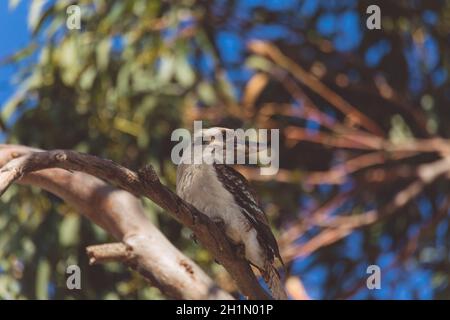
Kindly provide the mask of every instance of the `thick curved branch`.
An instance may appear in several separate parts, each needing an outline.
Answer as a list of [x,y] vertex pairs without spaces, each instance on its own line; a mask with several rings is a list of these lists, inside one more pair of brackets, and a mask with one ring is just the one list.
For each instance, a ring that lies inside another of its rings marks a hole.
[[[129,266],[133,267],[155,286],[159,288],[166,296],[178,299],[228,299],[232,298],[229,294],[219,289],[211,279],[192,261],[171,244],[167,239],[149,220],[146,216],[140,200],[128,192],[112,187],[96,177],[80,172],[71,172],[57,168],[43,170],[31,173],[24,173],[18,183],[37,186],[54,194],[61,198],[90,220],[100,226],[131,249],[133,256],[133,261]],[[22,146],[2,145],[0,149],[0,166],[4,165],[15,157],[22,156],[31,152],[38,152],[39,150]]]
[[102,159],[98,157],[67,150],[55,150],[46,152],[34,152],[12,160],[0,170],[0,194],[4,192],[11,183],[21,178],[24,174],[50,168],[59,168],[84,172],[109,182],[137,196],[145,196],[152,200],[178,221],[192,230],[197,238],[204,247],[210,251],[219,263],[221,263],[235,281],[241,293],[251,299],[269,299],[270,297],[259,284],[247,261],[237,255],[236,251],[229,242],[224,232],[205,215],[189,204],[184,201],[160,182],[158,177],[150,165],[136,172],[132,171],[109,160]]

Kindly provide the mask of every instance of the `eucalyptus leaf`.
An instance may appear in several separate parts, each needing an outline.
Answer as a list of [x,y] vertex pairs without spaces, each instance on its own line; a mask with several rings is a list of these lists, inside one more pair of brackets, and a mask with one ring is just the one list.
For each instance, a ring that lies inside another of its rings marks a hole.
[[68,246],[75,245],[79,241],[80,225],[80,217],[75,214],[70,214],[65,216],[61,223],[59,227],[59,241],[62,246]]
[[21,0],[9,0],[9,8],[10,10],[14,10],[19,4]]
[[39,23],[42,11],[44,7],[48,0],[32,0],[28,16],[28,25],[31,31],[34,32]]
[[208,83],[204,81],[200,83],[198,87],[198,91],[200,98],[206,105],[210,105],[211,106],[215,104],[217,100],[216,99],[216,95],[214,89],[211,84]]
[[48,292],[48,288],[50,279],[50,274],[51,270],[50,265],[47,259],[41,259],[38,263],[36,271],[36,298],[41,300],[45,300],[49,298]]
[[178,82],[184,87],[187,88],[191,87],[194,83],[195,79],[195,74],[192,67],[187,60],[186,57],[179,56],[176,60],[175,65],[175,77]]
[[97,66],[99,70],[104,71],[108,67],[110,51],[111,49],[111,39],[107,38],[103,39],[102,39],[96,47],[96,56]]

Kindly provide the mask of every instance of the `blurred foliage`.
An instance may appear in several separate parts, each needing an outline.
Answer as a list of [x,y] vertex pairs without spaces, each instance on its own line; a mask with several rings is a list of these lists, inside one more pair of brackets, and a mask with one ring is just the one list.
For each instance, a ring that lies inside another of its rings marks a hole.
[[[211,124],[233,127],[258,127],[264,106],[275,104],[275,113],[267,123],[282,129],[290,127],[306,128],[311,136],[322,129],[320,124],[300,111],[301,117],[283,115],[281,106],[287,104],[302,111],[302,106],[269,71],[274,67],[272,62],[247,50],[245,45],[252,39],[270,40],[288,57],[311,73],[377,123],[389,140],[397,144],[416,138],[449,137],[450,106],[450,3],[446,1],[379,1],[382,12],[382,30],[365,30],[365,8],[378,1],[338,1],[290,0],[283,1],[113,0],[47,1],[33,0],[30,5],[29,26],[34,38],[28,47],[10,57],[9,62],[22,64],[17,92],[1,108],[1,117],[7,128],[7,141],[47,149],[72,149],[108,158],[135,169],[146,163],[153,163],[164,182],[174,188],[175,168],[170,159],[170,132],[179,127],[191,128],[193,119],[202,119]],[[15,186],[2,197],[0,221],[0,298],[56,298],[147,299],[162,298],[161,294],[120,264],[89,267],[84,249],[88,245],[109,241],[109,236],[53,196],[40,190]],[[384,295],[359,288],[366,280],[365,268],[374,262],[386,267],[402,253],[413,234],[431,219],[448,193],[448,182],[438,181],[397,214],[369,227],[354,232],[348,237],[289,263],[290,274],[301,277],[310,295],[315,298],[450,298],[449,273],[450,267],[448,213],[419,238],[417,248],[383,277]],[[281,167],[291,171],[289,181],[254,182],[276,230],[285,230],[332,197],[347,192],[352,194],[333,214],[358,214],[383,205],[410,180],[400,178],[383,185],[358,174],[340,185],[320,184],[311,186],[303,182],[308,173],[327,170],[356,153],[308,141],[293,142],[282,135]],[[207,253],[189,239],[189,233],[149,202],[145,201],[148,214],[175,245],[194,259],[211,274],[219,276],[220,271]],[[65,290],[65,266],[78,263],[82,270],[82,291]],[[312,102],[338,122],[347,120],[329,103],[306,87],[300,86]],[[67,30],[66,25],[66,7],[76,3],[82,7],[82,30]],[[414,165],[438,158],[437,154],[427,153],[408,160]],[[299,244],[319,233],[319,228],[313,228],[294,240]],[[249,117],[243,112],[249,99],[256,113]],[[394,161],[387,167],[397,170],[399,164]],[[20,1],[10,1],[13,7]]]

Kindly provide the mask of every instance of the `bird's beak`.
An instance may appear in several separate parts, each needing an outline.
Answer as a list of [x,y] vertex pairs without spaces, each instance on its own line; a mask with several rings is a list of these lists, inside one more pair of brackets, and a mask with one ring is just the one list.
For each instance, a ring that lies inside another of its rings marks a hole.
[[235,145],[235,150],[236,152],[240,152],[244,151],[246,156],[254,154],[258,154],[261,151],[267,149],[267,145],[268,144],[259,142],[256,140],[248,140],[247,143],[243,142],[237,142]]

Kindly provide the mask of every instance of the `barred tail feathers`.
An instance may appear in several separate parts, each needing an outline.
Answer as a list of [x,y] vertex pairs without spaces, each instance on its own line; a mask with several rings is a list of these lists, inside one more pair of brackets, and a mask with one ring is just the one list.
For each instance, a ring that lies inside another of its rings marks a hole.
[[284,288],[279,274],[277,270],[270,261],[265,262],[265,267],[262,273],[263,278],[272,293],[273,298],[277,300],[287,300],[288,298]]

